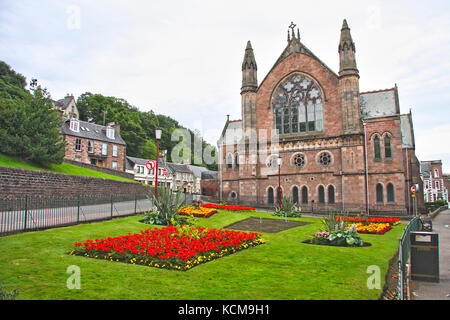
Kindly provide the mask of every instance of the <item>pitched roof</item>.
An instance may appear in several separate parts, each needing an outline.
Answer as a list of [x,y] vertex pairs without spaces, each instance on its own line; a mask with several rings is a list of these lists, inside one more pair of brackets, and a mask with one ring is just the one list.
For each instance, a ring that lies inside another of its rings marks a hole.
[[79,132],[72,131],[70,128],[70,118],[63,118],[63,122],[61,128],[62,132],[67,135],[94,140],[98,140],[102,141],[109,142],[116,144],[126,145],[125,141],[121,138],[120,134],[115,133],[115,139],[111,139],[106,136],[106,126],[79,120]]
[[225,125],[219,140],[219,142],[222,142],[226,145],[235,144],[239,143],[242,137],[242,120],[234,120],[232,121],[227,121]]
[[217,171],[205,170],[207,171],[203,171],[201,175],[201,179],[203,180],[204,179],[217,179],[218,177],[218,173]]
[[399,109],[398,105],[397,98],[396,88],[367,92],[362,92],[360,95],[360,101],[361,115],[366,118],[380,117],[387,116],[391,116],[399,114]]
[[192,172],[195,177],[201,177],[203,172],[208,170],[207,168],[198,166],[190,165],[188,165],[189,168]]
[[191,173],[193,172],[189,169],[188,165],[182,164],[178,164],[167,162],[167,164],[174,172]]

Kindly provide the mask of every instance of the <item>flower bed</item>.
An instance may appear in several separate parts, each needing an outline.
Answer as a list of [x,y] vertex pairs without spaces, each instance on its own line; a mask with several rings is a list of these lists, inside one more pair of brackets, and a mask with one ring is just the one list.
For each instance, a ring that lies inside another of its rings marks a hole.
[[260,234],[218,229],[207,229],[199,227],[190,227],[184,226],[180,227],[168,226],[167,227],[144,230],[137,234],[129,234],[117,237],[108,237],[103,239],[87,240],[82,243],[75,243],[76,248],[68,253],[71,255],[82,256],[99,259],[129,263],[176,270],[185,271],[197,265],[264,243]]
[[356,223],[358,233],[377,234],[381,234],[381,235],[392,229],[392,226],[388,223],[369,223],[371,224]]
[[[345,217],[346,222],[355,223],[361,223],[365,224],[378,223],[386,224],[387,223],[391,225],[392,226],[394,226],[400,223],[400,219],[399,218],[379,217],[370,217],[366,219],[365,218],[353,217]],[[344,217],[342,216],[334,216],[335,220],[340,220],[344,219]],[[328,220],[328,218],[325,219]]]
[[251,207],[240,206],[234,205],[220,205],[209,203],[205,203],[207,204],[202,204],[201,207],[209,208],[222,209],[223,209],[231,211],[255,211],[255,208]]
[[179,214],[184,215],[188,215],[196,217],[202,217],[207,218],[216,213],[217,213],[217,210],[209,208],[198,207],[192,206],[184,206],[186,207],[181,207],[178,211]]

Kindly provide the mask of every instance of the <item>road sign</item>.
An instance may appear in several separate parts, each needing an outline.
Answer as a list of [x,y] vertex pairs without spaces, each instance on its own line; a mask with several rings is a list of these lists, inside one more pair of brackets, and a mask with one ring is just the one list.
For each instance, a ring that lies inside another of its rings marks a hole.
[[163,169],[162,173],[163,171],[163,174],[165,174],[167,173],[167,169]]
[[415,194],[416,190],[416,188],[417,187],[413,186],[411,188],[411,193],[414,194]]
[[155,168],[155,164],[156,165],[154,160],[149,160],[146,162],[146,166],[149,171],[153,170]]

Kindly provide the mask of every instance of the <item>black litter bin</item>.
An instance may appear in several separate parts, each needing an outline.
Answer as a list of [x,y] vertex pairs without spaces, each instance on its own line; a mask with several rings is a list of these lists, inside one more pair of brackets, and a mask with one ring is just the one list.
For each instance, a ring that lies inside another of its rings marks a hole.
[[439,244],[438,233],[419,231],[410,233],[411,251],[410,257],[411,261],[411,279],[416,280],[434,282],[439,282]]

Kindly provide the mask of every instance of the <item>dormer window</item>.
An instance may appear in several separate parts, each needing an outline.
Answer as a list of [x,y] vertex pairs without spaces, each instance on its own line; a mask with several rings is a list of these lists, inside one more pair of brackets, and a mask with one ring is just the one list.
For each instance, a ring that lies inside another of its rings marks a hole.
[[109,139],[115,139],[115,132],[113,127],[109,126],[107,126],[106,130],[106,134]]
[[79,121],[77,119],[73,118],[71,118],[70,121],[70,130],[75,132],[79,132],[80,124],[79,126]]

